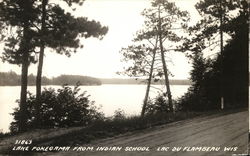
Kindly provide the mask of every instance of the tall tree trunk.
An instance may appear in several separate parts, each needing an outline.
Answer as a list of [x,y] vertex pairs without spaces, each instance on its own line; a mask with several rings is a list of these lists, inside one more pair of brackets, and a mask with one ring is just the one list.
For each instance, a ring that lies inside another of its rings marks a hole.
[[224,109],[225,105],[224,107],[224,74],[223,69],[224,71],[223,66],[224,55],[223,52],[223,32],[222,28],[223,24],[223,17],[222,4],[220,0],[220,7],[219,5],[220,9],[219,7],[220,11],[220,45],[221,57],[220,66],[221,70],[220,79],[220,105],[221,109]]
[[151,65],[150,70],[149,78],[148,80],[146,92],[143,105],[141,115],[141,117],[143,117],[145,113],[146,106],[148,102],[148,98],[151,84],[152,77],[154,64],[155,60],[156,51],[157,47],[158,38],[157,36],[155,46],[153,50],[153,56]]
[[[26,123],[28,118],[27,107],[27,94],[28,76],[29,57],[29,48],[30,38],[28,30],[29,28],[29,19],[26,18],[25,21],[23,29],[23,38],[21,42],[20,49],[22,53],[22,59],[21,80],[21,84],[20,103],[20,120],[19,127],[18,127],[20,132],[25,131],[27,127],[26,128]],[[29,9],[29,4],[30,2],[28,0],[24,2],[26,3],[24,10],[25,8],[25,12],[28,13]]]
[[161,22],[160,9],[160,5],[159,7],[158,14],[159,18],[158,16],[159,23],[158,27],[159,35],[160,48],[161,56],[163,67],[164,74],[165,78],[165,82],[167,95],[170,109],[171,112],[174,112],[173,109],[172,97],[171,93],[169,80],[168,76],[168,72],[166,64],[164,52],[163,46],[162,35]]
[[43,63],[44,53],[45,45],[43,36],[45,32],[46,27],[45,29],[46,12],[46,6],[48,2],[48,0],[43,0],[42,3],[42,21],[41,30],[41,34],[40,34],[42,38],[41,39],[40,51],[39,55],[39,59],[37,72],[36,83],[36,104],[35,108],[36,114],[37,123],[36,121],[37,127],[40,127],[39,121],[40,121],[40,114],[41,96],[41,89],[42,73]]
[[248,18],[249,20],[249,12],[247,12],[246,19],[239,33],[242,39],[240,39],[244,42],[240,42],[242,45],[240,51],[242,51],[243,52],[239,53],[239,58],[240,66],[239,64],[238,69],[239,71],[237,72],[238,76],[241,75],[239,79],[238,80],[240,79],[241,83],[239,85],[241,91],[240,98],[240,103],[238,99],[236,101],[240,107],[249,107],[249,24],[247,20]]
[[21,73],[21,87],[20,104],[20,118],[19,131],[25,131],[26,129],[27,113],[27,102],[26,104],[27,96],[27,91],[28,75],[28,65],[29,67],[28,58],[28,53],[29,52],[25,51],[22,57],[22,66]]

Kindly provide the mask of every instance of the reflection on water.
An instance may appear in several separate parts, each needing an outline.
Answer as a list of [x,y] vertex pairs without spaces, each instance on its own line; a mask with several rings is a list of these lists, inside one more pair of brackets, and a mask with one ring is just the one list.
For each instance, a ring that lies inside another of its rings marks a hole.
[[[113,85],[107,84],[109,85],[93,86],[81,86],[81,90],[85,92],[85,89],[90,96],[90,100],[94,100],[97,106],[102,105],[101,112],[102,110],[107,117],[113,115],[114,111],[120,108],[125,111],[126,114],[131,115],[139,114],[140,113],[143,100],[145,93],[146,85]],[[20,95],[20,87],[12,86],[1,86],[0,89],[0,128],[3,132],[7,132],[10,123],[14,118],[9,114],[13,112],[13,108],[17,107],[16,99],[19,99]],[[181,97],[187,90],[188,86],[175,85],[170,87],[172,92],[173,98]],[[158,94],[159,90],[164,89],[164,86],[154,85],[150,93],[150,97],[154,97]],[[29,86],[28,89],[30,92],[35,93],[35,86]],[[56,89],[61,87],[59,86],[46,86],[48,87],[52,87]]]

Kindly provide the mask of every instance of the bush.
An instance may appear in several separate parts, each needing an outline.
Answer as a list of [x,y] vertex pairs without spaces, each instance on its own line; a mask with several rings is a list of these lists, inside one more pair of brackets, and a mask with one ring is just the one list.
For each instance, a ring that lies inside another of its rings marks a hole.
[[170,108],[165,95],[163,95],[159,94],[156,98],[153,99],[149,99],[148,103],[146,107],[146,114],[152,114],[165,113],[170,112]]
[[115,110],[113,117],[113,120],[122,120],[126,118],[126,116],[124,110],[123,110],[119,108],[120,109]]
[[[28,93],[27,102],[27,119],[26,123],[27,125],[27,129],[37,128],[36,125],[40,125],[43,128],[68,127],[77,126],[83,126],[87,125],[91,122],[98,119],[103,118],[103,114],[98,112],[98,108],[94,107],[94,102],[89,100],[89,95],[86,95],[87,92],[85,91],[79,95],[80,89],[78,84],[73,89],[66,85],[56,91],[52,88],[44,89],[41,95],[41,104],[39,114],[39,121],[36,120],[35,108],[36,102],[36,97],[30,93]],[[14,116],[14,120],[11,124],[10,130],[13,132],[18,132],[18,126],[20,119],[20,109],[15,107]]]
[[[205,111],[212,110],[214,108],[213,105],[219,102],[211,102],[211,100],[205,96],[204,90],[194,91],[193,87],[191,86],[188,90],[188,92],[184,94],[181,98],[178,99],[178,102],[181,107],[182,110],[187,111]],[[216,99],[214,98],[214,100],[218,100]]]

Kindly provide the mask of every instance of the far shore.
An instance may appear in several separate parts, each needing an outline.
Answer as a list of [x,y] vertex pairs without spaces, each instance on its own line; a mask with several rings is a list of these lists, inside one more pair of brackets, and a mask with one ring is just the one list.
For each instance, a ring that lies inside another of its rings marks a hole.
[[[97,84],[80,84],[80,86],[93,86],[110,85],[145,85],[147,84],[145,79],[136,80],[134,79],[115,79],[109,78],[111,79],[100,79],[101,81],[101,83]],[[170,80],[170,85],[191,85],[191,82],[188,80]],[[70,82],[72,83],[58,84],[42,84],[42,86],[61,86],[66,84],[70,86],[74,86],[77,82],[74,83]],[[152,85],[164,85],[163,79],[162,81],[156,82],[152,82]],[[20,84],[15,84],[11,85],[9,84],[3,85],[5,84],[0,84],[0,86],[20,86]],[[28,86],[37,86],[34,84],[28,84]]]

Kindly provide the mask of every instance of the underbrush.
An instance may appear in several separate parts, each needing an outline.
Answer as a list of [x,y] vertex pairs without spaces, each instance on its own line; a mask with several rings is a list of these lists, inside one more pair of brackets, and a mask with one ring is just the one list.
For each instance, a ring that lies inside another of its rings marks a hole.
[[[143,118],[139,116],[133,116],[127,117],[119,111],[113,116],[108,118],[104,118],[96,121],[86,126],[82,127],[73,127],[50,129],[42,129],[31,130],[22,134],[9,134],[14,135],[12,141],[16,137],[26,139],[30,138],[31,133],[33,139],[32,146],[77,146],[95,142],[96,141],[100,141],[101,139],[105,139],[114,137],[147,132],[159,128],[158,126],[163,127],[161,126],[167,127],[169,123],[171,123],[186,119],[191,119],[198,116],[211,116],[209,115],[217,116],[234,113],[241,111],[246,111],[246,109],[233,109],[235,110],[200,112],[185,112],[181,111],[173,113],[161,113],[146,115]],[[5,145],[5,147],[2,151],[3,154],[22,154],[23,152],[14,151],[10,150],[14,147],[10,143],[9,145]],[[12,136],[6,136],[0,139],[11,140]]]
[[[203,112],[194,112],[181,109],[181,106],[175,100],[176,112],[170,112],[169,106],[165,96],[160,95],[153,100],[149,100],[145,115],[143,117],[139,116],[126,116],[124,112],[120,109],[116,110],[112,117],[105,117],[94,104],[94,102],[89,100],[89,95],[86,95],[86,92],[80,92],[79,85],[77,85],[73,88],[64,85],[61,89],[56,90],[52,89],[46,89],[42,92],[41,101],[42,103],[39,108],[39,112],[38,116],[34,107],[37,103],[35,95],[30,94],[27,99],[27,116],[26,121],[27,129],[27,133],[37,130],[41,130],[42,129],[48,133],[48,135],[35,140],[34,139],[32,145],[64,146],[71,146],[89,143],[95,140],[112,137],[123,134],[130,133],[135,133],[139,130],[143,130],[181,120],[192,118],[199,115],[222,114],[226,112],[218,110],[219,111]],[[7,135],[0,133],[0,138],[10,135],[23,135],[19,133],[20,115],[20,109],[16,108],[14,114],[14,120],[11,124],[11,133]],[[51,133],[50,130],[57,132],[58,128],[62,133],[56,135]],[[40,117],[39,121],[36,117]]]
[[[119,112],[114,115],[113,117],[107,118],[101,120],[97,120],[91,124],[78,130],[65,134],[61,136],[51,138],[47,140],[50,146],[72,146],[89,143],[95,140],[113,137],[121,135],[125,135],[131,133],[136,133],[143,130],[148,130],[151,128],[156,128],[157,126],[164,125],[182,120],[191,119],[198,116],[221,115],[229,114],[241,111],[247,111],[244,109],[233,109],[235,110],[217,111],[197,112],[179,111],[174,113],[160,113],[148,115],[145,115],[143,118],[139,116],[133,116],[127,117]],[[42,141],[37,143],[42,143]]]
[[0,139],[11,135],[11,133],[6,133],[0,132]]
[[175,114],[171,113],[163,113],[159,114],[147,115],[142,118],[139,116],[124,117],[114,118],[116,117],[111,118],[107,118],[103,120],[98,120],[93,123],[90,125],[81,129],[57,138],[54,138],[52,142],[50,142],[50,145],[58,145],[62,146],[67,145],[67,146],[71,145],[75,145],[89,143],[94,140],[112,137],[122,134],[125,134],[129,132],[136,132],[137,130],[141,130],[154,127],[156,126],[165,124],[185,119],[194,117],[199,115],[202,113],[188,112],[176,112]]

